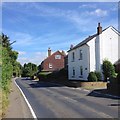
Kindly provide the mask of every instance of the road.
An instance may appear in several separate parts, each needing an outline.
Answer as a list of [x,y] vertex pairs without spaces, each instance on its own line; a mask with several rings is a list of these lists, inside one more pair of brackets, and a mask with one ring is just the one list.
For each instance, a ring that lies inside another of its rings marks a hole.
[[39,118],[118,118],[118,105],[119,107],[118,101],[117,99],[109,98],[106,97],[96,93],[94,93],[91,91],[87,91],[83,89],[79,88],[72,88],[64,86],[49,83],[41,82],[39,84],[35,81],[18,78],[16,81],[19,86],[23,91],[28,100],[32,107],[38,119]]

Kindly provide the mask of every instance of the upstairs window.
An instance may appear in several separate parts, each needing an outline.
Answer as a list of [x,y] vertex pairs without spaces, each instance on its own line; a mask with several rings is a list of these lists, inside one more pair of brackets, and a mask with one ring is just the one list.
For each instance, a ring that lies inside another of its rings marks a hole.
[[61,59],[61,55],[55,55],[55,59]]
[[50,62],[49,64],[49,68],[53,68],[52,64]]
[[76,60],[75,59],[75,53],[73,51],[72,56],[72,61]]
[[83,52],[84,51],[80,50],[80,58],[78,59],[82,60],[83,58]]

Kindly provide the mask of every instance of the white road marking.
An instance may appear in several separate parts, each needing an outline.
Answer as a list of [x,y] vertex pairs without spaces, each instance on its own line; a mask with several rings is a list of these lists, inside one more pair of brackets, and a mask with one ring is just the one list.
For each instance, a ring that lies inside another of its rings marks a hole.
[[14,82],[20,91],[24,98],[31,112],[34,119],[37,120],[38,120],[36,115],[31,106],[27,99],[22,90],[18,85],[14,79]]

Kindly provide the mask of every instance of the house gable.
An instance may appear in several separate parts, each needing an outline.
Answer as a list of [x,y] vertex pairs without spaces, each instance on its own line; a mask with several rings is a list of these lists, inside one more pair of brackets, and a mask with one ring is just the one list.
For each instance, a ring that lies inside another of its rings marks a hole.
[[66,56],[59,51],[57,51],[50,56],[45,59],[42,64],[42,69],[43,67],[42,71],[56,71],[61,69],[64,68],[64,57]]

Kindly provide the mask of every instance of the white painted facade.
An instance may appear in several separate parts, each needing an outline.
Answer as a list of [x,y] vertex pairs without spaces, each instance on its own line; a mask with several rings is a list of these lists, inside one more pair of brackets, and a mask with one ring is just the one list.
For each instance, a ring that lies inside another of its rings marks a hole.
[[[87,79],[89,72],[94,71],[100,71],[102,73],[101,65],[102,65],[104,59],[107,59],[112,62],[113,65],[120,57],[119,53],[117,52],[120,51],[119,45],[120,47],[120,42],[117,41],[120,40],[120,35],[116,29],[113,27],[111,26],[104,30],[103,30],[101,34],[97,35],[97,34],[91,39],[87,41],[87,42],[68,51],[68,74],[69,80],[86,80],[87,82]],[[80,59],[80,50],[82,50],[82,59]],[[74,61],[73,58],[73,52],[74,54]]]

